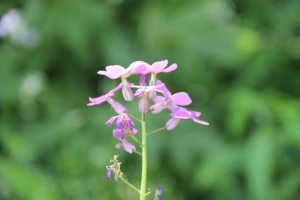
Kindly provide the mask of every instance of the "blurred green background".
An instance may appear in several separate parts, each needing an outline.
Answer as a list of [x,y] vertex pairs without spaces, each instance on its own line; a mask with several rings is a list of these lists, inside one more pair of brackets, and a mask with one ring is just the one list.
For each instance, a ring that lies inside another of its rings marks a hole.
[[[122,149],[116,149],[117,140],[111,136],[113,127],[106,127],[105,122],[116,113],[106,104],[87,108],[88,97],[96,97],[106,93],[118,84],[120,80],[113,80],[97,75],[97,70],[102,70],[108,65],[118,64],[126,67],[134,61],[141,60],[151,63],[165,59],[178,64],[178,69],[172,73],[159,75],[160,79],[165,82],[172,93],[183,91],[188,92],[194,102],[187,109],[202,111],[200,119],[210,122],[210,126],[202,126],[190,120],[183,121],[176,129],[153,134],[149,138],[149,160],[148,187],[155,188],[163,186],[163,200],[300,200],[300,0],[294,0],[232,0],[190,0],[163,1],[119,0],[1,0],[0,9],[0,200],[79,200],[138,199],[138,195],[126,185],[107,180],[105,167],[117,153],[122,164],[122,170],[132,184],[139,186],[141,161],[138,154],[130,155]],[[159,115],[149,116],[148,131],[159,128],[170,118],[166,111]],[[138,115],[134,106],[127,103],[131,113]],[[138,81],[139,77],[133,77],[132,81]],[[116,99],[123,99],[118,93]],[[148,199],[153,199],[152,193]]]

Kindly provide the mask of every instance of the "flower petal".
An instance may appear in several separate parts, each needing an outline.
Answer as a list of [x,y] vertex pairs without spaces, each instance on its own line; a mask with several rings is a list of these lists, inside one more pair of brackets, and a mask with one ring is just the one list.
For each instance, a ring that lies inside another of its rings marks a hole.
[[154,104],[160,103],[164,101],[165,101],[166,98],[161,96],[157,96],[152,100],[156,103]]
[[106,166],[107,172],[107,179],[110,180],[111,178],[111,171],[114,169],[112,167]]
[[125,73],[134,74],[139,74],[144,73],[142,72],[146,69],[146,65],[150,65],[142,61],[136,61],[131,64],[129,66],[125,71]]
[[110,79],[114,79],[118,78],[124,73],[125,69],[125,68],[119,65],[111,65],[113,66],[108,66],[106,67],[106,71],[101,71],[101,70],[97,72],[100,75],[104,75],[110,78]]
[[161,112],[163,110],[167,108],[161,103],[156,103],[158,104],[155,104],[151,106],[150,105],[150,110],[153,114],[157,114]]
[[190,112],[185,109],[181,108],[180,110],[173,112],[170,114],[172,117],[180,119],[190,119],[192,117]]
[[205,125],[209,125],[209,123],[198,119],[193,117],[192,116],[192,120],[197,123]]
[[102,95],[102,96],[95,98],[93,98],[89,97],[90,104],[89,102],[87,105],[87,106],[91,106],[101,104],[107,100],[109,98],[108,95]]
[[191,104],[192,101],[187,93],[183,92],[178,92],[180,93],[176,93],[172,95],[172,99],[174,103],[178,105],[185,106]]
[[113,137],[114,137],[120,140],[121,142],[125,136],[127,136],[122,130],[118,129],[114,129],[113,132]]
[[128,152],[131,154],[132,152],[136,151],[136,147],[131,143],[127,141],[125,139],[121,142],[123,142],[123,148]]
[[113,96],[115,92],[121,89],[123,84],[124,83],[120,83],[117,87],[111,90],[108,94],[111,96]]
[[195,117],[199,117],[201,114],[201,112],[193,111],[191,111],[191,115]]
[[132,134],[136,134],[138,131],[138,129],[133,128],[132,130]]
[[171,97],[172,96],[170,92],[167,88],[165,84],[159,80],[157,80],[156,83],[156,85],[161,85],[158,89],[157,87],[157,91],[163,93],[164,96],[167,97]]
[[159,199],[162,195],[162,188],[163,187],[159,186],[157,191],[156,194]]
[[171,118],[166,124],[166,126],[167,130],[171,130],[175,128],[178,124],[180,121],[180,119],[175,118]]
[[172,64],[172,65],[165,69],[161,70],[161,72],[167,73],[173,71],[178,67],[177,64]]
[[96,103],[97,102],[99,104],[104,103],[102,102],[106,101],[107,97],[106,95],[102,95],[102,96],[95,98],[93,98],[89,97],[89,101],[92,103]]
[[151,66],[151,67],[150,71],[153,72],[160,72],[167,66],[168,62],[168,60],[162,60],[164,61],[160,61],[154,62]]
[[114,123],[115,119],[119,116],[113,116],[115,117],[111,117],[106,123],[109,127],[110,126]]

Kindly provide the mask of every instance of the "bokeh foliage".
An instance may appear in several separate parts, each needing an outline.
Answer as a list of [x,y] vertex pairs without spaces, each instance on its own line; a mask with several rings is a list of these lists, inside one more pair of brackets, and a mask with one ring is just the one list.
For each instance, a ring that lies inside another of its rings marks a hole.
[[[180,68],[169,74],[162,74],[159,78],[167,84],[171,92],[187,91],[193,100],[189,109],[202,111],[201,119],[210,122],[210,126],[202,126],[186,120],[171,132],[156,133],[149,137],[149,188],[163,187],[163,199],[181,200],[190,199],[296,200],[300,198],[300,8],[299,0],[279,1],[239,0],[206,0],[202,1],[182,0],[173,1],[101,0],[2,0],[0,4],[0,17],[12,11],[20,17],[20,21],[10,33],[0,38],[0,199],[15,200],[105,199],[138,199],[137,195],[125,185],[106,180],[105,167],[115,154],[119,154],[123,171],[134,185],[139,185],[140,176],[140,157],[115,148],[117,140],[112,137],[112,128],[103,124],[116,113],[106,104],[94,107],[87,107],[88,97],[101,96],[119,83],[95,74],[107,65],[118,64],[127,67],[132,61],[143,60],[149,63],[167,58],[171,64],[176,62]],[[153,130],[162,126],[169,118],[168,113],[163,111],[162,115],[149,116],[148,130]],[[126,104],[134,110],[134,105]],[[130,80],[138,81],[137,77]]]

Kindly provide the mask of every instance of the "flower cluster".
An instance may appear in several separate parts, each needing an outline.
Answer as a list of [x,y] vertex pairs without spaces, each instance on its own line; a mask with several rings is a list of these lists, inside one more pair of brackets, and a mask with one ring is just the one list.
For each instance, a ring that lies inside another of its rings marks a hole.
[[[139,111],[143,113],[152,112],[154,115],[166,109],[170,110],[171,119],[164,125],[167,130],[171,130],[175,128],[182,119],[191,119],[198,124],[208,125],[208,123],[200,120],[198,118],[201,114],[200,112],[187,110],[188,109],[181,107],[191,104],[192,101],[187,93],[183,92],[180,92],[173,94],[169,91],[164,83],[157,79],[157,74],[162,73],[167,73],[173,71],[177,68],[177,64],[173,64],[167,68],[168,60],[165,60],[156,62],[151,65],[142,61],[133,62],[126,70],[124,67],[117,65],[107,66],[105,71],[98,71],[98,74],[106,76],[111,79],[121,78],[121,83],[115,88],[110,91],[106,94],[96,98],[89,98],[90,103],[86,104],[89,106],[100,104],[107,101],[118,114],[118,115],[111,118],[105,123],[110,126],[116,121],[116,127],[113,131],[113,137],[117,138],[120,142],[115,146],[120,149],[121,145],[127,152],[132,153],[136,151],[136,147],[125,139],[126,137],[135,135],[138,131],[138,130],[134,128],[134,122],[130,119],[128,111],[125,106],[113,99],[114,94],[118,91],[122,89],[122,93],[125,101],[133,101],[134,97],[139,97],[138,107]],[[128,82],[127,78],[133,74],[139,74],[141,76],[139,85]],[[148,86],[147,84],[146,77],[147,73],[151,75]],[[135,92],[131,91],[136,88]],[[152,106],[149,102],[153,102]]]

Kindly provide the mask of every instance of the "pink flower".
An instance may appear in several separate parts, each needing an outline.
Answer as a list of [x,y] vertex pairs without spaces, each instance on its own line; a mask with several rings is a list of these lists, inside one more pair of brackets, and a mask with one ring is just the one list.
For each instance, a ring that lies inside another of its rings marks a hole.
[[177,107],[179,108],[175,108],[170,115],[173,117],[166,123],[167,130],[171,130],[175,128],[182,119],[192,119],[194,122],[205,125],[209,125],[209,123],[201,120],[197,119],[201,114],[200,112],[194,111],[190,111],[184,108],[183,108]]
[[90,103],[86,104],[89,106],[91,106],[101,104],[106,101],[111,105],[116,112],[120,114],[126,112],[127,112],[127,108],[123,106],[123,105],[111,98],[114,94],[116,91],[120,90],[121,86],[122,88],[122,84],[121,82],[118,86],[106,94],[96,98],[89,98]]
[[[169,108],[170,110],[175,108],[179,106],[185,106],[191,104],[192,101],[187,93],[183,92],[176,93],[172,95],[165,85],[162,85],[158,90],[163,93],[164,97],[160,96],[156,96],[153,100],[154,100],[155,104],[150,107],[150,109],[152,112],[152,113],[156,114],[160,112],[164,109]],[[161,85],[162,83],[161,81],[157,80],[157,85]]]
[[107,76],[107,77],[111,79],[115,79],[120,77],[122,78],[126,78],[130,76],[132,74],[137,74],[143,72],[145,69],[144,62],[140,61],[135,61],[137,62],[134,62],[126,69],[123,67],[119,65],[114,65],[108,66],[106,67],[106,71],[98,71],[98,74]]

